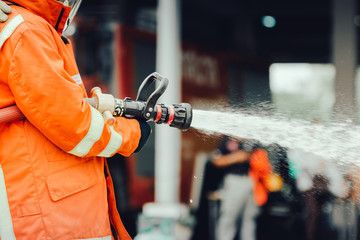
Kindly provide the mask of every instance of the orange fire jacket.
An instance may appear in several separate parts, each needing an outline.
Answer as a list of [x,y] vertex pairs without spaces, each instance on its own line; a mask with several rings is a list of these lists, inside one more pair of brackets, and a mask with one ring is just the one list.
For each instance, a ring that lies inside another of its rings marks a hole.
[[119,239],[130,239],[117,213],[111,178],[104,175],[104,158],[119,153],[127,157],[136,149],[140,138],[140,129],[137,121],[118,117],[113,128],[106,125],[100,113],[82,99],[87,95],[77,68],[71,45],[61,38],[62,29],[69,13],[70,8],[55,0],[13,0],[18,6],[13,5],[8,21],[0,24],[0,108],[16,104],[24,114],[27,119],[0,125],[0,239],[4,240],[95,239],[112,240],[110,222],[114,225]]

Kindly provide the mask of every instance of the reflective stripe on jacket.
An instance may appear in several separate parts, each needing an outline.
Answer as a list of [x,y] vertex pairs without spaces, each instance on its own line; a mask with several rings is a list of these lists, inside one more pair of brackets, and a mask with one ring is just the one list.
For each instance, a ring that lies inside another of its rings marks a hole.
[[16,104],[25,115],[26,120],[0,125],[0,240],[27,239],[111,239],[110,220],[115,227],[120,239],[130,239],[118,215],[114,201],[109,206],[108,201],[114,198],[110,178],[104,177],[104,158],[98,156],[110,156],[116,153],[128,156],[136,149],[140,138],[139,123],[135,120],[118,118],[113,128],[106,125],[100,113],[82,99],[87,96],[76,65],[71,45],[63,42],[61,38],[62,29],[70,9],[55,0],[12,0],[22,7],[12,6],[13,10],[7,22],[0,24],[0,108]]

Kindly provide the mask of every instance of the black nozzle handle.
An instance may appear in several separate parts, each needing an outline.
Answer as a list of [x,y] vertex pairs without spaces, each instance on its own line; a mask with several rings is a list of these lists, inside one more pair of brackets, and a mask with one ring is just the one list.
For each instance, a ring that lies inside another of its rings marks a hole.
[[[158,73],[156,72],[155,72],[146,77],[139,88],[138,93],[136,99],[136,101],[146,102],[144,114],[144,117],[148,119],[147,115],[150,111],[148,110],[152,109],[151,112],[155,109],[155,104],[156,106],[157,101],[160,97],[165,91],[168,85],[169,80]],[[155,80],[159,81],[159,83],[157,87],[154,92],[152,92],[148,97],[147,94],[147,90],[150,86]]]

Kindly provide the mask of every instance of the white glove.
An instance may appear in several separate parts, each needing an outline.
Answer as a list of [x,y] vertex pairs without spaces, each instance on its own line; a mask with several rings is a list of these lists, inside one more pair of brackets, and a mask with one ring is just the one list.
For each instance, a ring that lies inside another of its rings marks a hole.
[[0,0],[0,22],[5,22],[8,18],[7,13],[8,15],[11,11],[11,7],[9,6],[4,2]]

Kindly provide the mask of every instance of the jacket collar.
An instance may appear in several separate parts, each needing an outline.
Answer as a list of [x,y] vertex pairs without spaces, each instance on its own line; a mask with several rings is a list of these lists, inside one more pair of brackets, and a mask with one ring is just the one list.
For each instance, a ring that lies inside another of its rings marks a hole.
[[35,14],[43,18],[51,25],[56,29],[59,34],[62,34],[62,32],[70,12],[71,7],[65,6],[61,2],[54,0],[8,0],[25,8]]

